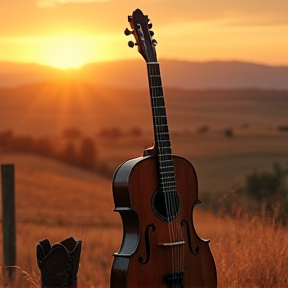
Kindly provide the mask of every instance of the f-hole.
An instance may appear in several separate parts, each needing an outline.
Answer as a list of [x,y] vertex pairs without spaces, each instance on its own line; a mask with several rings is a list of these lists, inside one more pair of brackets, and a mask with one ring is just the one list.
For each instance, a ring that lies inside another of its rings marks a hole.
[[149,229],[150,227],[153,233],[154,231],[155,233],[156,229],[155,225],[151,224],[150,224],[146,227],[145,232],[145,240],[146,254],[146,258],[145,262],[144,259],[141,255],[138,259],[138,262],[143,265],[145,265],[149,262],[150,256],[150,244],[149,233]]
[[197,255],[199,252],[199,247],[197,246],[196,245],[195,250],[193,249],[191,241],[190,231],[189,224],[187,220],[183,219],[181,222],[181,226],[186,226],[186,230],[188,239],[188,243],[190,251],[193,255]]

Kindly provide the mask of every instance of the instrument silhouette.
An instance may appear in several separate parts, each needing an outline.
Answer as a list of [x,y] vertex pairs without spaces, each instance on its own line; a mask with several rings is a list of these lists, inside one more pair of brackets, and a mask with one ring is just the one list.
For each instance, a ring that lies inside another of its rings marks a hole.
[[152,25],[147,17],[138,8],[128,18],[132,31],[127,28],[124,32],[128,37],[131,33],[135,38],[136,42],[128,41],[129,48],[135,45],[147,64],[154,133],[154,146],[145,150],[143,156],[125,162],[116,169],[113,181],[113,194],[115,206],[115,211],[120,213],[123,225],[123,238],[119,252],[114,254],[114,260],[111,272],[110,287],[115,288],[189,288],[213,288],[217,287],[216,267],[209,246],[209,240],[203,240],[196,233],[193,222],[193,210],[195,205],[199,203],[197,177],[193,165],[187,160],[179,156],[174,156],[171,149],[169,132],[159,65],[156,54],[155,48],[157,41],[151,37],[155,34],[151,31]]

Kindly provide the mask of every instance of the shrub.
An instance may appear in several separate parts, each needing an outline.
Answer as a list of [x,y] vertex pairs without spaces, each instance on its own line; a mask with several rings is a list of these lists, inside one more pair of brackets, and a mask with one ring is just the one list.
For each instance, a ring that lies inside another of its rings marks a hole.
[[277,212],[277,217],[282,219],[287,218],[288,214],[288,194],[287,187],[288,171],[288,167],[282,168],[278,163],[274,163],[272,171],[268,172],[264,172],[260,173],[256,171],[246,177],[246,182],[245,191],[249,197],[257,202],[260,209],[260,205],[264,205],[264,209],[272,216],[275,217]]
[[137,127],[133,127],[133,129],[132,127],[129,133],[131,135],[136,137],[140,137],[142,135],[142,131],[141,128]]
[[202,134],[207,133],[209,131],[209,127],[210,126],[204,125],[200,127],[196,130],[197,133]]
[[278,128],[279,131],[284,132],[288,132],[288,125],[279,125]]
[[232,129],[225,129],[224,131],[224,135],[229,138],[233,137],[234,135],[234,133]]

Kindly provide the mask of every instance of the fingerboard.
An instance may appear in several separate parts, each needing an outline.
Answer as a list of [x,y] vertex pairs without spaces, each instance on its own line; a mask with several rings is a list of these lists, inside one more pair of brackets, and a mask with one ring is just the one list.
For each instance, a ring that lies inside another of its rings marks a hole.
[[159,189],[165,192],[170,192],[176,188],[173,162],[167,118],[166,113],[164,97],[161,79],[159,63],[157,61],[152,63],[147,63],[149,81],[149,85],[152,111],[154,132],[154,139],[157,151],[157,156],[159,183]]

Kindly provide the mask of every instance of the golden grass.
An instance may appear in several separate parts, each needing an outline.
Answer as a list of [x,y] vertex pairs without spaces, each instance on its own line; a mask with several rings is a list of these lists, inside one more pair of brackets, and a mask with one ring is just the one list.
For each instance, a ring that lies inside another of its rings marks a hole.
[[288,287],[288,281],[287,277],[288,267],[288,234],[287,228],[277,228],[272,226],[255,216],[250,219],[246,218],[231,219],[228,217],[214,219],[210,218],[209,229],[211,236],[211,247],[216,263],[218,278],[218,287]]
[[[17,267],[17,273],[21,287],[35,287],[40,285],[40,276],[36,261],[35,250],[37,241],[47,237],[53,242],[59,241],[69,236],[73,236],[83,241],[83,246],[79,271],[79,287],[109,287],[110,271],[113,259],[112,254],[118,251],[122,236],[122,228],[120,218],[117,213],[113,213],[113,203],[111,187],[111,182],[94,174],[72,167],[60,164],[54,161],[28,155],[0,154],[1,163],[14,162],[16,169],[17,236]],[[199,236],[205,239],[211,239],[211,249],[216,263],[218,279],[218,287],[236,288],[257,287],[261,288],[288,287],[288,231],[286,227],[277,227],[267,223],[265,219],[243,217],[234,219],[224,215],[216,215],[201,211],[199,204],[195,209],[194,220],[196,230]],[[0,251],[0,260],[3,252]],[[22,269],[28,273],[23,273]]]

